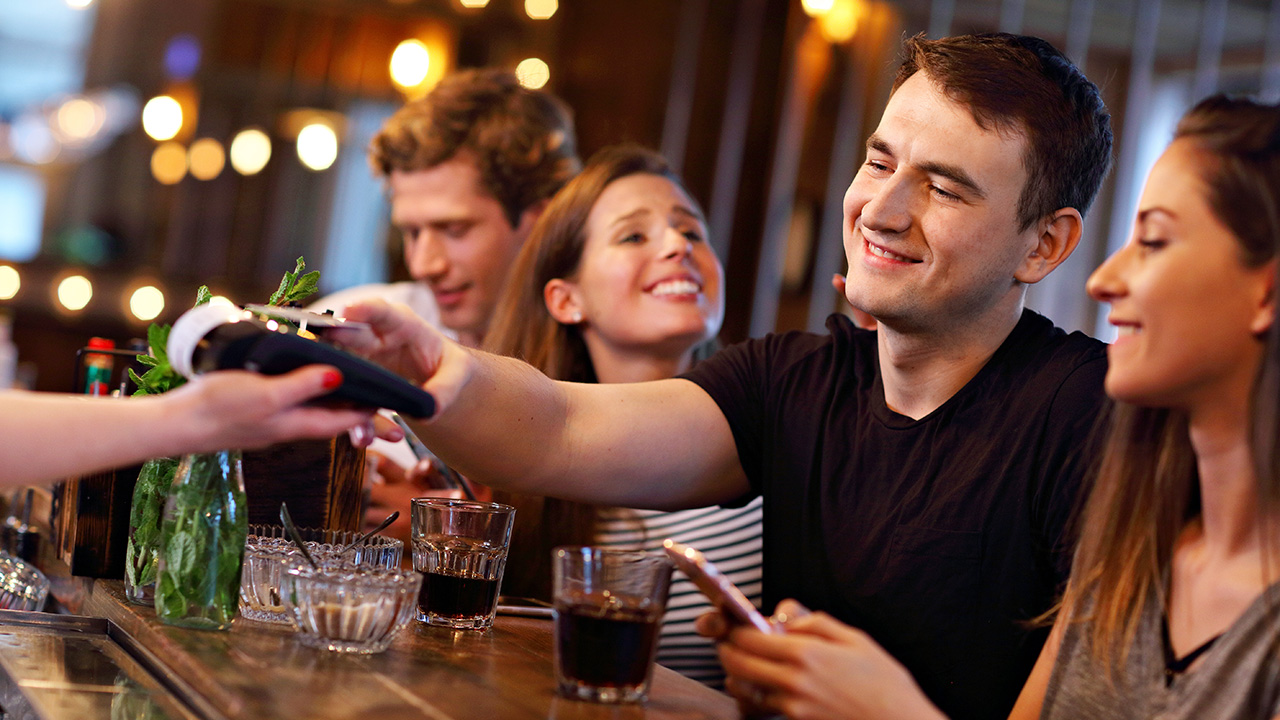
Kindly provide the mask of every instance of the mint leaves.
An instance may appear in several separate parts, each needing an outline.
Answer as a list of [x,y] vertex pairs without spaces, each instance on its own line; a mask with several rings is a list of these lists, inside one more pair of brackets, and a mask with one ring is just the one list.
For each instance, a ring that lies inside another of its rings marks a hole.
[[[149,354],[136,356],[139,363],[149,368],[141,375],[136,374],[132,368],[128,368],[128,375],[137,387],[134,396],[160,394],[178,388],[187,380],[172,369],[166,351],[168,338],[171,331],[171,325],[153,323],[148,328],[147,335]],[[268,305],[285,306],[301,302],[318,292],[319,271],[305,273],[306,265],[304,257],[298,257],[293,272],[285,272],[278,288],[271,296]],[[197,291],[195,307],[206,304],[214,297],[207,286],[201,286]]]
[[[136,356],[137,362],[150,368],[140,376],[130,367],[127,374],[137,387],[134,396],[141,396],[164,393],[185,384],[186,379],[172,369],[167,354],[167,342],[171,329],[170,325],[153,323],[148,328],[147,335],[149,354]],[[211,300],[212,295],[207,286],[201,286],[197,292],[197,298],[194,307],[206,304]]]
[[241,474],[240,451],[227,450],[214,453],[185,456],[170,494],[161,525],[163,551],[155,599],[157,614],[163,623],[207,629],[224,629],[230,626],[238,608],[241,562],[247,531],[247,507]]
[[129,587],[140,589],[155,582],[157,574],[157,558],[161,527],[161,513],[164,501],[178,464],[174,458],[153,458],[144,464],[136,482],[132,500],[125,567]]
[[270,298],[268,304],[276,306],[287,306],[294,303],[299,303],[317,292],[318,288],[319,272],[315,271],[303,274],[306,265],[303,257],[298,257],[294,272],[286,272],[277,290]]

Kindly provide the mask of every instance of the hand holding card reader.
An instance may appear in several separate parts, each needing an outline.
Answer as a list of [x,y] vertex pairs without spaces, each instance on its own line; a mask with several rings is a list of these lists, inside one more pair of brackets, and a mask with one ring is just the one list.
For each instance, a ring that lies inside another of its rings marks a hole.
[[[336,367],[343,375],[342,385],[321,400],[348,403],[367,408],[387,408],[415,418],[429,418],[436,410],[433,396],[388,370],[323,342],[305,337],[287,323],[262,319],[253,312],[228,305],[207,304],[187,311],[174,324],[166,348],[174,371],[188,378],[214,370],[243,369],[267,375],[281,375],[309,364],[324,364]],[[324,321],[316,321],[312,328],[324,325]]]
[[748,625],[765,633],[781,633],[783,628],[772,623],[757,610],[742,592],[726,577],[699,551],[670,539],[665,539],[662,546],[670,559],[727,617],[730,622]]

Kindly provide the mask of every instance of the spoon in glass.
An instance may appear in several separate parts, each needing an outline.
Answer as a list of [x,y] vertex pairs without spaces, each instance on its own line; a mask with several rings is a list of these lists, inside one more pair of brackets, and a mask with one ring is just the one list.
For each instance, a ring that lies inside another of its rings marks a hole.
[[319,566],[307,549],[305,544],[287,509],[286,504],[282,501],[280,511],[280,517],[286,531],[290,538],[313,569],[319,570]]
[[395,521],[400,515],[399,511],[395,511],[374,528],[374,529],[363,534],[338,552],[336,556],[338,558],[360,545],[373,536],[385,529]]

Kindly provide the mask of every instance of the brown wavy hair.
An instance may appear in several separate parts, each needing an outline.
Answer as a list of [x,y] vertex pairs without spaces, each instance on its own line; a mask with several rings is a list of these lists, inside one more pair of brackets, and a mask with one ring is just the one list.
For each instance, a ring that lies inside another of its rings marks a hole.
[[522,87],[512,72],[493,69],[471,69],[458,72],[441,80],[424,98],[406,104],[391,117],[371,142],[370,161],[376,173],[386,178],[394,171],[408,172],[430,169],[465,151],[475,158],[484,188],[500,203],[509,222],[516,227],[524,210],[556,193],[582,166],[577,151],[572,114],[567,105],[549,93]]
[[979,127],[1024,135],[1027,146],[1023,160],[1029,176],[1018,203],[1018,218],[1021,231],[1060,208],[1071,207],[1085,215],[1110,167],[1113,138],[1110,116],[1097,87],[1061,52],[1040,38],[1002,33],[954,36],[933,40],[919,34],[904,41],[904,60],[898,69],[893,86],[895,90],[914,74],[923,71],[951,99],[968,107]]
[[[1080,541],[1062,607],[1072,622],[1092,622],[1090,638],[1095,659],[1110,669],[1124,664],[1138,627],[1145,600],[1154,593],[1163,605],[1167,598],[1166,580],[1177,539],[1184,527],[1200,513],[1200,499],[1196,458],[1189,440],[1188,417],[1181,411],[1116,404],[1096,483],[1084,510]],[[1212,213],[1235,235],[1244,265],[1255,269],[1276,258],[1280,226],[1280,107],[1216,95],[1199,103],[1180,121],[1174,138],[1194,141],[1206,159],[1200,170]],[[1280,327],[1273,324],[1255,391],[1252,424],[1261,518],[1280,506],[1280,436]]]
[[[485,339],[485,350],[524,360],[555,380],[593,383],[598,381],[587,347],[577,326],[562,325],[551,316],[544,299],[544,288],[551,279],[576,277],[587,238],[585,231],[588,215],[607,186],[619,179],[640,173],[662,176],[685,190],[684,184],[661,155],[638,146],[624,145],[602,149],[590,159],[582,171],[557,193],[540,216],[518,256]],[[556,546],[590,544],[594,539],[598,507],[564,500],[495,491],[495,499],[518,508],[503,585],[503,594],[550,598],[550,549]],[[706,345],[695,356],[711,351]]]

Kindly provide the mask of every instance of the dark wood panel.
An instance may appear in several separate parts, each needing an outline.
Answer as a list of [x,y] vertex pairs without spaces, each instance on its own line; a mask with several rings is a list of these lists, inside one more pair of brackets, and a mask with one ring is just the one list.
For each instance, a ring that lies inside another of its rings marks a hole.
[[358,531],[360,524],[360,504],[364,464],[364,450],[353,447],[346,435],[328,440],[298,441],[276,445],[266,449],[244,453],[243,463],[250,524],[279,524],[279,508],[282,501],[287,502],[293,519],[299,526]]

